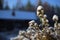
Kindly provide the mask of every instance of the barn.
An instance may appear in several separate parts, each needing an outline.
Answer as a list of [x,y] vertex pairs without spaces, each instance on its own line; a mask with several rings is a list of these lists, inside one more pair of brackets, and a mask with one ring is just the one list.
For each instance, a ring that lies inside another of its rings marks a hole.
[[14,10],[16,11],[9,10],[5,10],[1,11],[0,9],[0,31],[2,29],[6,30],[4,29],[11,30],[15,28],[24,29],[26,29],[28,26],[28,22],[31,20],[37,20],[37,17],[35,12],[22,11],[20,11]]

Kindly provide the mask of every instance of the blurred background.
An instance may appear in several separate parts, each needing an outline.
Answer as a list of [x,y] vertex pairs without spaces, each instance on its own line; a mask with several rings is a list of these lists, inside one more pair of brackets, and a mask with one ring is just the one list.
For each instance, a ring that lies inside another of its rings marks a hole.
[[[60,20],[60,0],[0,0],[0,31],[1,32],[0,35],[3,35],[4,36],[3,33],[5,34],[5,38],[9,37],[8,39],[10,38],[11,35],[9,35],[13,33],[14,35],[18,33],[18,30],[26,30],[27,28],[29,26],[28,23],[30,20],[35,20],[36,22],[39,23],[37,15],[36,15],[36,10],[38,6],[41,5],[44,7],[44,10],[45,12],[44,13],[47,15],[47,18],[49,19],[49,22],[51,26],[53,26],[52,16],[55,14],[59,16],[59,20]],[[7,33],[7,32],[10,33],[8,36],[6,36],[7,34],[4,33]],[[1,38],[2,39],[2,37]],[[60,22],[60,21],[59,21]],[[11,32],[11,33],[10,32]]]

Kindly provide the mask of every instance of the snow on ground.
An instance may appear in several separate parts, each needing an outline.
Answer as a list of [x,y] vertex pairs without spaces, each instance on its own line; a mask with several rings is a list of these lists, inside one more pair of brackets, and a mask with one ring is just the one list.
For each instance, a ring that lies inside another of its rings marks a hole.
[[19,29],[14,29],[13,31],[9,32],[0,32],[0,39],[3,40],[10,40],[12,38],[17,36],[19,32]]

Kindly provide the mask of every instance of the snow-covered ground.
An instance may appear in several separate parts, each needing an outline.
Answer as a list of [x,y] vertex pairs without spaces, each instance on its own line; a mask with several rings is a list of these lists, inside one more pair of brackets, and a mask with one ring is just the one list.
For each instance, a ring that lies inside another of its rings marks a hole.
[[5,32],[0,32],[0,39],[3,40],[9,40],[13,37],[16,37],[18,34],[19,33],[19,29],[14,29],[13,31]]

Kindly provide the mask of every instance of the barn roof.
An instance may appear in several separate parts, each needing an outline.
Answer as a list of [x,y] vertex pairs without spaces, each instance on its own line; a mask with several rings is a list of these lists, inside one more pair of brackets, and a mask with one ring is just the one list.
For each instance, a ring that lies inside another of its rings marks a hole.
[[6,10],[2,11],[0,9],[0,19],[11,19],[16,20],[14,19],[19,20],[37,20],[37,16],[36,16],[35,12],[22,11],[15,11],[15,16],[12,15],[12,11],[11,10],[7,10],[6,12]]

